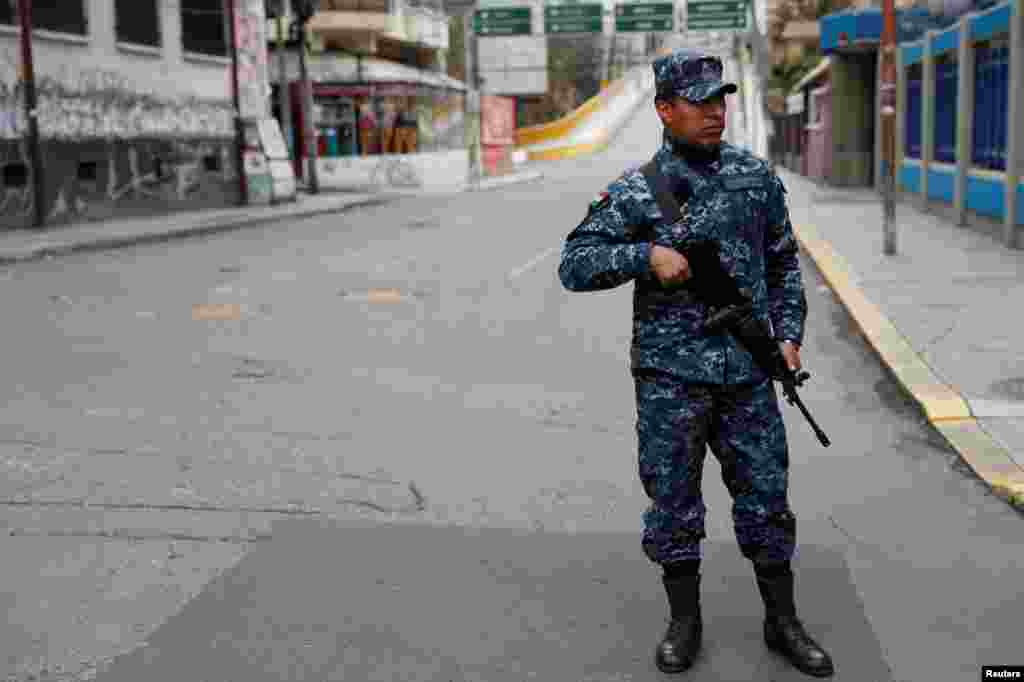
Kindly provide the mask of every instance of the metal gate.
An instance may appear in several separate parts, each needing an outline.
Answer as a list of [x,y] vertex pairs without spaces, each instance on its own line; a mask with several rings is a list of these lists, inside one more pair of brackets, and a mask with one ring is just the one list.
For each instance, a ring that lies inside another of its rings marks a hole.
[[976,51],[974,130],[972,157],[973,164],[980,168],[1004,171],[1006,167],[1007,147],[1009,53],[1009,47],[979,47]]

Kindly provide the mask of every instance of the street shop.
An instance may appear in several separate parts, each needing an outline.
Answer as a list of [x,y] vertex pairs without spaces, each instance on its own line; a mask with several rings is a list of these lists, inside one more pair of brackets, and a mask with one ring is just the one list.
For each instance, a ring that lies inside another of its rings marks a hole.
[[[445,188],[463,183],[469,172],[465,138],[465,85],[440,73],[426,72],[401,64],[364,57],[355,68],[343,68],[347,62],[339,59],[332,74],[321,66],[320,77],[313,84],[313,126],[316,136],[316,169],[320,186],[324,188],[353,189],[391,186],[405,188]],[[302,156],[295,168],[300,174],[307,155],[300,84],[292,83],[292,94],[296,145]]]

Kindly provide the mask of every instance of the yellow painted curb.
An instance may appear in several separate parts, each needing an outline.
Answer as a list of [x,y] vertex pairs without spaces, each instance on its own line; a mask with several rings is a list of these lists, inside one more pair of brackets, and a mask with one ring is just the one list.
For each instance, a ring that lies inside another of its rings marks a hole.
[[581,121],[585,117],[603,107],[606,98],[604,90],[586,101],[576,109],[559,119],[550,123],[522,128],[515,131],[515,145],[521,147],[556,140],[569,134]]
[[858,325],[869,342],[903,387],[918,403],[929,421],[979,477],[987,483],[994,492],[1015,506],[1024,506],[1024,472],[1005,449],[981,428],[961,395],[939,379],[893,324],[853,281],[852,272],[845,260],[821,237],[813,226],[793,226],[797,239],[813,260],[826,281]]
[[597,142],[565,146],[533,151],[528,151],[528,156],[529,160],[559,160],[575,158],[582,155],[596,153],[602,151],[607,148],[608,144],[607,134],[602,132]]
[[566,136],[581,123],[584,118],[604,107],[610,99],[622,93],[625,87],[625,77],[603,85],[601,90],[567,115],[555,121],[535,126],[524,127],[515,131],[516,140],[514,145],[521,147],[553,141]]

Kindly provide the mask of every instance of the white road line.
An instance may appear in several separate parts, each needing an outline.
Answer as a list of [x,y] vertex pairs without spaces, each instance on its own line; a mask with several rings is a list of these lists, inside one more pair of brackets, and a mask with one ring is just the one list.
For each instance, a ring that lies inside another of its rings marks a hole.
[[524,265],[511,271],[508,276],[509,279],[516,279],[538,265],[538,264],[551,255],[558,252],[560,248],[559,246],[554,246],[538,254]]

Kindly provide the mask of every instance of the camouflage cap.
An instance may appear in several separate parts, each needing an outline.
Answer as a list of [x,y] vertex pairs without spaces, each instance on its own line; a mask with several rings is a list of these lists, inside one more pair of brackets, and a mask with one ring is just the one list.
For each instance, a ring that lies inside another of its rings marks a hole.
[[666,99],[679,96],[691,102],[701,102],[720,93],[734,93],[738,90],[735,84],[722,82],[723,68],[722,61],[717,57],[693,50],[681,49],[653,61],[657,96]]

